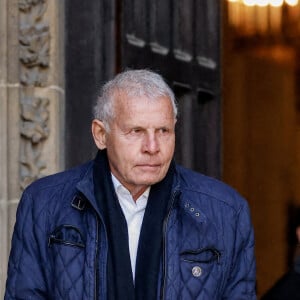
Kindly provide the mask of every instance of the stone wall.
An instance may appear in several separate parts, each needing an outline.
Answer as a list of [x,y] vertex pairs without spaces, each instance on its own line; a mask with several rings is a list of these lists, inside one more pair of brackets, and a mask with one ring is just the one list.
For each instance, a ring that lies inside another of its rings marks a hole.
[[64,2],[59,0],[1,0],[0,5],[0,239],[1,243],[0,252],[0,299],[3,299],[7,267],[7,263],[16,210],[22,190],[35,179],[57,171],[64,167],[64,148],[63,144],[64,136],[64,109],[65,105],[64,84]]

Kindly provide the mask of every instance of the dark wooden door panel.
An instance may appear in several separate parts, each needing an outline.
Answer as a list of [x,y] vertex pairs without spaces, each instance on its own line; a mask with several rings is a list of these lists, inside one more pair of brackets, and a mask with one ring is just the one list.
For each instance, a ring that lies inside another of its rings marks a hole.
[[87,1],[77,0],[65,0],[65,24],[66,28],[65,39],[65,93],[66,97],[65,114],[65,167],[71,167],[94,157],[96,150],[92,137],[91,132],[92,109],[95,101],[97,90],[102,82],[111,77],[115,71],[115,48],[116,48],[114,36],[116,19],[115,14],[114,1],[108,0]]
[[92,157],[95,150],[90,133],[91,107],[95,99],[95,92],[102,82],[112,77],[116,70],[128,68],[149,68],[162,74],[174,89],[179,105],[179,114],[176,134],[177,142],[175,157],[178,162],[209,175],[220,177],[220,29],[220,0],[100,0],[89,2],[74,0],[67,0],[65,5],[66,35],[66,166],[71,166]]
[[221,172],[220,163],[220,27],[220,3],[216,0],[207,0],[197,1],[191,0],[161,1],[157,0],[153,1],[147,0],[141,1],[123,0],[122,4],[121,25],[122,23],[121,69],[129,68],[149,68],[162,74],[174,89],[179,103],[179,116],[176,135],[177,141],[177,147],[175,155],[177,161],[188,167],[219,178]]

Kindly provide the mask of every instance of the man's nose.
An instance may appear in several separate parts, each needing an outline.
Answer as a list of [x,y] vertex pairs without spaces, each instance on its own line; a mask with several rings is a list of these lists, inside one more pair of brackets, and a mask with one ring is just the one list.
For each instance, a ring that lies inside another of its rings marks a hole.
[[159,142],[157,137],[155,133],[148,133],[144,136],[143,147],[143,151],[151,154],[155,154],[155,153],[159,152]]

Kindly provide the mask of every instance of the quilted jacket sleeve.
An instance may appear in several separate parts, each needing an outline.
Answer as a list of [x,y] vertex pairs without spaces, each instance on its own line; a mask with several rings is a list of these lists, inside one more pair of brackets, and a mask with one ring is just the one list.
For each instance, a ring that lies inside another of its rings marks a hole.
[[245,201],[238,213],[236,228],[235,250],[232,261],[231,271],[223,299],[237,300],[256,299],[256,293],[255,289],[256,281],[256,267],[254,249],[254,236],[253,227],[251,222],[249,209],[247,204]]
[[8,275],[6,285],[5,300],[16,299],[47,299],[46,291],[45,276],[45,271],[43,267],[40,250],[41,245],[36,236],[45,236],[43,233],[43,224],[36,225],[36,219],[41,213],[38,208],[35,208],[33,204],[32,198],[29,193],[24,192],[17,211],[16,222],[13,235],[12,244],[8,267]]

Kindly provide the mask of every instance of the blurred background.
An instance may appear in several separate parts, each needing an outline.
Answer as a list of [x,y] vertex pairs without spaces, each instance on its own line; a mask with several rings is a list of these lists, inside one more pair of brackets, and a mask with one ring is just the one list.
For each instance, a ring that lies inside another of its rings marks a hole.
[[299,207],[300,203],[299,167],[300,159],[300,133],[299,54],[300,6],[298,1],[264,0],[245,0],[243,1],[226,1],[224,13],[223,40],[223,152],[223,179],[238,189],[248,200],[251,206],[256,238],[257,270],[257,288],[259,296],[265,292],[291,265],[295,243],[295,226],[300,223]]
[[257,275],[257,291],[259,298],[290,268],[296,243],[295,228],[300,222],[300,97],[299,93],[300,79],[300,3],[296,0],[151,0],[102,0],[92,1],[70,0],[1,0],[0,5],[0,253],[0,299],[4,291],[7,261],[17,205],[22,191],[29,183],[38,178],[73,166],[93,157],[96,151],[90,132],[92,109],[98,88],[118,72],[127,68],[149,68],[161,73],[175,91],[180,111],[176,132],[177,146],[175,157],[178,162],[205,174],[221,179],[236,188],[248,201],[251,209],[256,239]]

